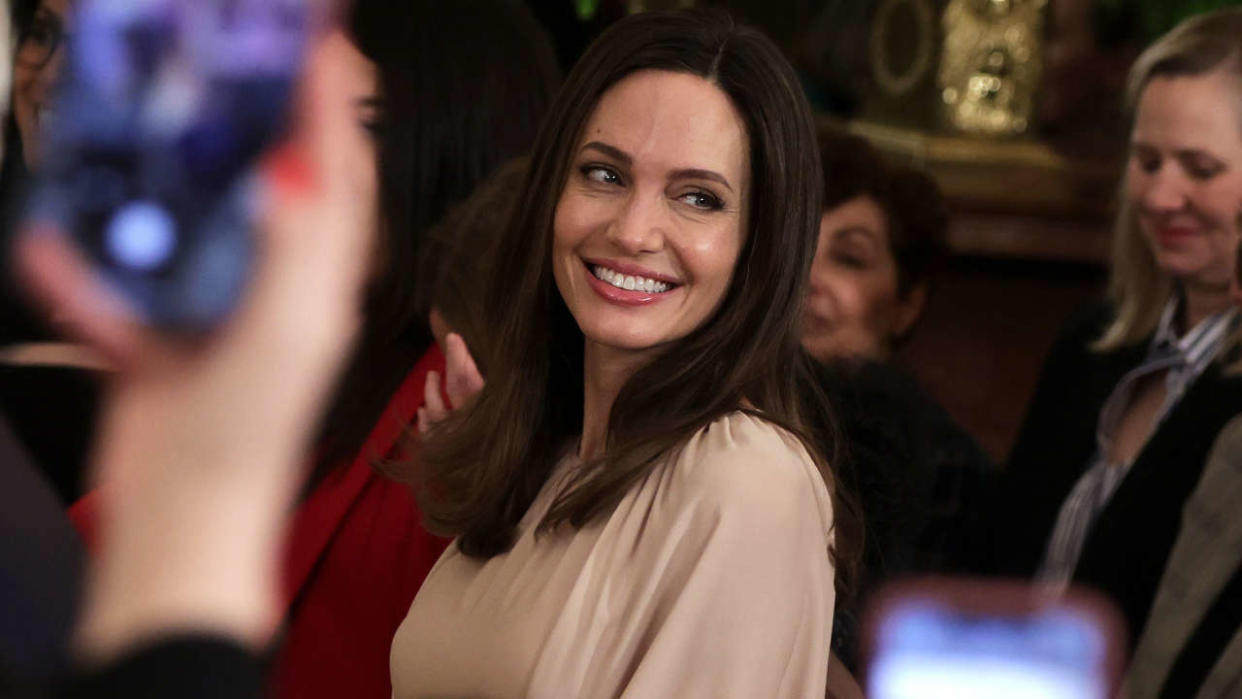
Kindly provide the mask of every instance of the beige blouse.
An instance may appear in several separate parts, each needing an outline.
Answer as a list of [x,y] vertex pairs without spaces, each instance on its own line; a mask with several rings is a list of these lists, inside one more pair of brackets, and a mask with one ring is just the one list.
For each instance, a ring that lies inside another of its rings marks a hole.
[[811,458],[796,439],[765,421],[735,412],[704,428],[677,454],[628,494],[611,515],[581,530],[535,534],[535,528],[578,459],[566,457],[523,519],[513,550],[485,561],[466,557],[452,544],[429,574],[393,641],[390,663],[395,698],[438,697],[824,697],[834,601],[834,570],[829,558],[832,512],[828,492]]

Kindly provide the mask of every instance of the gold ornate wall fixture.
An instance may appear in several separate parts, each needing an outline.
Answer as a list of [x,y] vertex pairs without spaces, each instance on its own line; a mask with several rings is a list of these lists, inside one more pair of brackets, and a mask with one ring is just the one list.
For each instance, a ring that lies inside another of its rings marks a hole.
[[1043,67],[1042,31],[1047,0],[949,0],[942,17],[943,41],[938,80],[945,123],[964,133],[993,136],[1012,136],[1024,134],[1030,129]]
[[877,6],[869,42],[870,52],[869,61],[876,86],[888,98],[901,98],[906,96],[926,78],[934,67],[938,45],[937,9],[926,0],[884,0]]
[[[942,45],[941,21],[945,0],[877,0],[867,39],[867,61],[872,87],[864,99],[863,114],[865,119],[917,129],[934,130],[940,129],[939,92],[936,81]],[[855,0],[839,0],[847,3]]]

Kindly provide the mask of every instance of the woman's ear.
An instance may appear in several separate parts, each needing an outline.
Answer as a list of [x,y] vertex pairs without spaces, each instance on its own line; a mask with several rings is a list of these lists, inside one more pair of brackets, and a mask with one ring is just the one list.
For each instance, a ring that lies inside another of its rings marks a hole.
[[893,329],[893,337],[900,339],[906,336],[923,312],[928,295],[928,286],[925,282],[914,285],[904,294],[899,296],[895,311]]

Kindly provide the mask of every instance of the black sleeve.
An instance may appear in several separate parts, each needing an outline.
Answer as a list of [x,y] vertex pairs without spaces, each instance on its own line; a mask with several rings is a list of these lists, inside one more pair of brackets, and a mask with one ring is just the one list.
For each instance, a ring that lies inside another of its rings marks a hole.
[[989,572],[987,547],[989,539],[988,515],[997,491],[998,469],[970,435],[938,404],[926,398],[922,409],[925,435],[919,458],[927,463],[924,467],[930,478],[920,499],[926,503],[926,521],[918,541],[913,570],[924,573],[964,575],[981,575]]
[[50,486],[31,465],[5,422],[0,418],[0,673],[16,681],[42,682],[63,672],[67,660],[65,651],[77,615],[85,556],[79,539]]
[[135,649],[110,665],[81,672],[57,695],[61,699],[243,699],[260,696],[262,676],[258,659],[236,642],[220,637],[204,635],[183,635],[169,638]]

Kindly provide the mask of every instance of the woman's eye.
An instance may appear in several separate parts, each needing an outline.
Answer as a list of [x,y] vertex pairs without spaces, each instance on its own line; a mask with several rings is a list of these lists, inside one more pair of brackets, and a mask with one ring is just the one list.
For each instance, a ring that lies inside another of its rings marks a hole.
[[1191,159],[1185,163],[1186,172],[1192,179],[1201,180],[1207,180],[1213,178],[1222,172],[1224,168],[1220,163],[1213,161],[1201,159]]
[[365,130],[373,138],[381,137],[386,128],[387,115],[383,102],[378,98],[373,97],[357,100],[355,112],[359,126]]
[[30,27],[25,34],[24,41],[33,46],[41,47],[45,47],[51,44],[54,40],[54,29],[45,21],[36,21]]
[[372,137],[377,138],[381,136],[384,130],[385,124],[384,116],[378,110],[372,109],[364,108],[359,110],[357,117],[358,124],[363,129]]
[[1137,155],[1134,156],[1136,163],[1143,172],[1150,174],[1154,173],[1160,169],[1161,163],[1159,158],[1146,157]]
[[614,171],[608,168],[596,165],[588,165],[581,168],[582,173],[588,180],[602,184],[619,185],[621,182],[620,176]]
[[693,207],[706,211],[714,211],[723,208],[723,202],[716,196],[706,192],[698,191],[683,194],[679,199]]
[[830,256],[834,261],[842,266],[854,269],[864,269],[868,266],[868,262],[863,256],[846,252],[835,252]]

